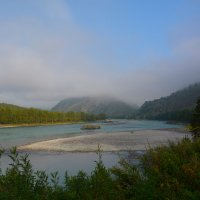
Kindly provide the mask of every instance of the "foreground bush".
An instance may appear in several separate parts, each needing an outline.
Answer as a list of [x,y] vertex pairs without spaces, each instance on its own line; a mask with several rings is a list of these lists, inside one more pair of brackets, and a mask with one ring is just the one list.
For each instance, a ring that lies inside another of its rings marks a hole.
[[[95,168],[89,175],[82,171],[74,176],[65,175],[65,184],[61,186],[56,172],[51,174],[50,177],[43,171],[34,172],[27,155],[21,155],[17,153],[16,148],[13,148],[10,152],[9,156],[12,162],[5,173],[0,173],[0,199],[3,200],[61,200],[67,199],[72,200],[112,200],[135,199],[140,200],[149,199],[156,200],[171,199],[176,200],[180,199],[184,200],[191,199],[196,200],[200,199],[200,139],[192,140],[186,138],[177,143],[171,143],[167,146],[158,147],[154,149],[149,149],[140,159],[140,166],[134,166],[131,161],[127,161],[126,159],[121,159],[119,167],[114,167],[110,169],[105,168],[100,155]],[[0,155],[4,152],[0,151]]]

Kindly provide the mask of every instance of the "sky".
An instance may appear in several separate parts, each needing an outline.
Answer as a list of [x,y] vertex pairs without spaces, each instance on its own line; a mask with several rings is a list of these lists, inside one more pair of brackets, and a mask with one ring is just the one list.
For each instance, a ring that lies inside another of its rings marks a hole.
[[61,100],[69,97],[96,96],[110,96],[132,104],[142,105],[146,101],[166,96],[193,83],[200,82],[200,0],[92,0],[0,0],[0,101],[30,107],[35,107],[49,109]]

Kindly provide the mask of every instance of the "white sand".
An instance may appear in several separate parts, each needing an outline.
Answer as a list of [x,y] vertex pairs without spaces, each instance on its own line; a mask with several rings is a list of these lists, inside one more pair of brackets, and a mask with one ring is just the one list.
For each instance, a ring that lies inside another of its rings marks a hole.
[[24,150],[29,150],[52,151],[60,151],[75,152],[73,151],[82,152],[91,152],[96,151],[100,144],[102,151],[116,151],[139,150],[146,150],[149,146],[153,147],[164,144],[167,144],[169,140],[172,141],[177,141],[186,136],[186,133],[176,132],[178,131],[164,130],[143,130],[141,131],[129,132],[107,133],[96,133],[88,135],[76,136],[67,138],[63,138],[45,141],[38,142],[27,145],[21,146],[17,149]]

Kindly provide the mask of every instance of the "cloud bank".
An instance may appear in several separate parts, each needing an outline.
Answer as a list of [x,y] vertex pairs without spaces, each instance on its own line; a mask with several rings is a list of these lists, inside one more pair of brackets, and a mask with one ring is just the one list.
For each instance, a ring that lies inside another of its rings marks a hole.
[[[76,23],[69,8],[61,1],[43,1],[43,4],[34,4],[38,11],[44,15],[43,20],[33,15],[29,15],[0,21],[1,30],[0,35],[0,101],[27,106],[45,108],[49,108],[53,106],[61,100],[68,97],[94,95],[109,95],[123,100],[130,103],[141,105],[145,100],[149,100],[167,95],[190,84],[200,81],[200,32],[196,25],[183,24],[184,26],[173,32],[169,42],[171,42],[171,54],[167,57],[161,57],[155,54],[152,59],[145,55],[142,61],[135,59],[134,55],[125,56],[124,63],[117,57],[117,49],[113,49],[112,43],[116,47],[116,40],[99,35],[88,31]],[[120,49],[124,39],[127,42],[126,38],[122,39],[118,45]],[[185,25],[191,28],[185,31]],[[131,41],[129,45],[133,45]]]

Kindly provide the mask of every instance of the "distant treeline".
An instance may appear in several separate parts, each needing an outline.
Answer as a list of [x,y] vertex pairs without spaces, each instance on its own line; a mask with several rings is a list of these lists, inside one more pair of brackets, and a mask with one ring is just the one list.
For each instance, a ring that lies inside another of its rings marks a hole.
[[0,124],[41,124],[58,123],[87,121],[104,120],[106,115],[102,114],[96,115],[84,113],[82,112],[69,112],[65,113],[59,112],[54,112],[43,110],[32,108],[25,108],[13,105],[7,104],[2,103],[1,105],[0,103]]
[[160,113],[156,115],[145,115],[147,116],[143,115],[141,118],[140,116],[137,118],[142,119],[159,120],[170,121],[185,122],[189,122],[191,120],[192,116],[193,110],[179,110],[181,111],[176,111],[170,112]]
[[190,86],[171,94],[170,96],[159,98],[161,99],[156,99],[152,101],[146,101],[141,107],[138,112],[138,113],[137,117],[141,119],[147,119],[164,120],[189,122],[191,119],[193,110],[194,110],[197,101],[200,97],[200,83],[196,83],[198,84],[190,85]]

